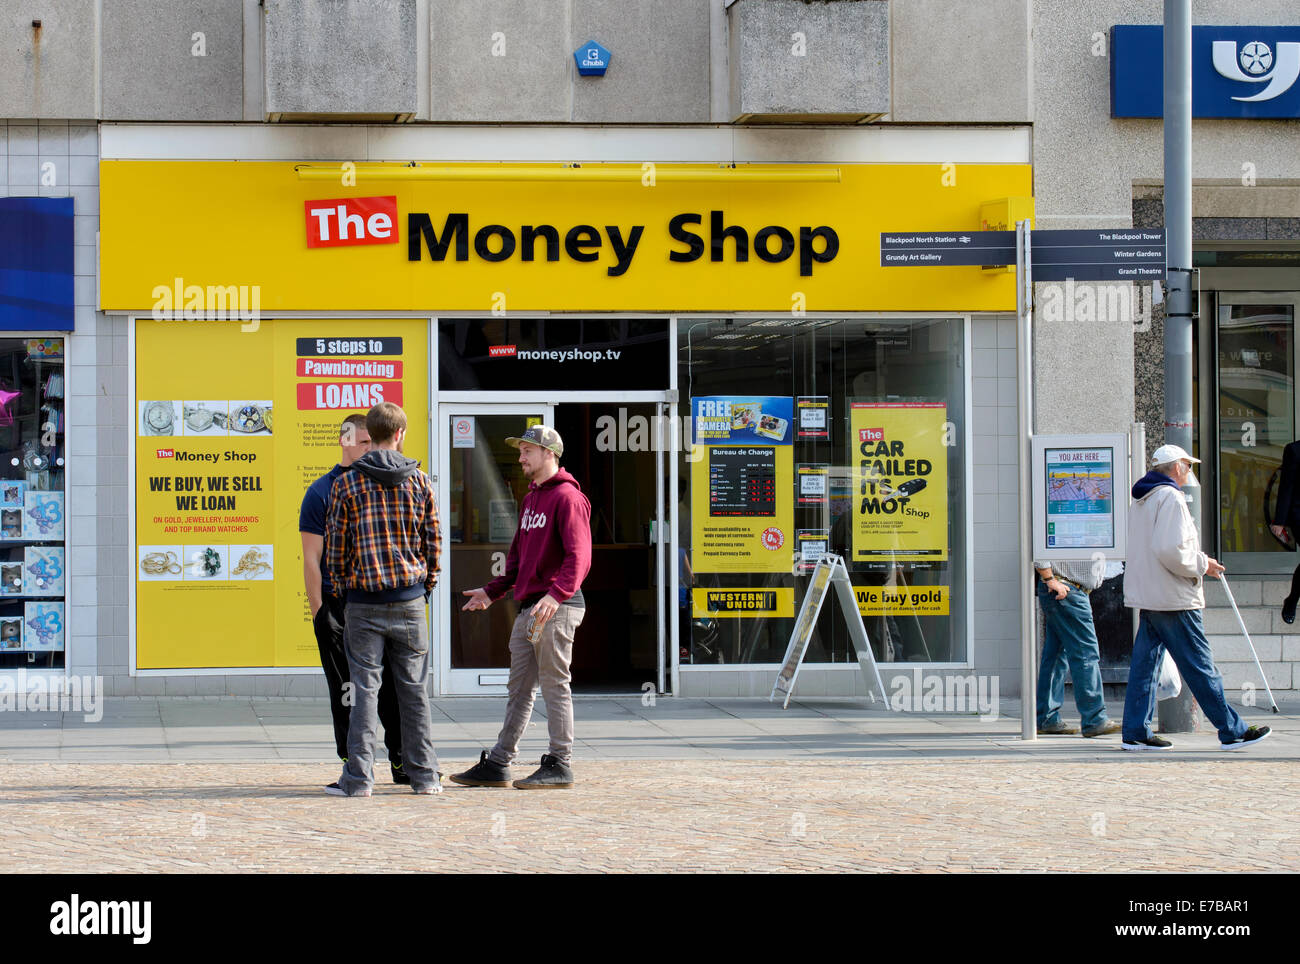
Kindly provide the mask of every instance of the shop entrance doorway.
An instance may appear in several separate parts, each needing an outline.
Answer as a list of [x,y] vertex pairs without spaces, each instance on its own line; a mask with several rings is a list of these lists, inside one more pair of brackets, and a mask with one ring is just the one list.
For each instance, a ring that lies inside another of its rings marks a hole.
[[436,624],[440,694],[504,694],[509,673],[508,638],[519,608],[511,597],[499,600],[486,612],[462,612],[463,594],[502,573],[528,484],[518,463],[518,451],[504,442],[537,422],[553,425],[565,441],[561,466],[576,478],[592,505],[592,568],[582,587],[588,610],[576,636],[572,672],[575,692],[637,693],[648,683],[659,690],[666,651],[664,565],[672,550],[663,520],[665,455],[656,440],[667,408],[663,403],[613,400],[532,404],[443,403],[439,407],[439,498],[444,540]]

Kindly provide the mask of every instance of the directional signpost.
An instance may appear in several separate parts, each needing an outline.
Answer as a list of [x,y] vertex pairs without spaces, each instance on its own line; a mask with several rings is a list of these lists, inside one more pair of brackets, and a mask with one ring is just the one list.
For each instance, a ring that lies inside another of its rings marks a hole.
[[1139,281],[1164,280],[1166,273],[1165,230],[1131,229],[1094,229],[1090,230],[1047,230],[1030,232],[1033,281],[1061,281],[1071,278],[1077,281]]
[[[1099,229],[1095,230],[1044,230],[1028,232],[1034,281],[1060,281],[1071,278],[1077,281],[1129,281],[1162,280],[1166,273],[1165,230],[1125,229]],[[1016,263],[1016,231],[974,231],[970,232],[933,232],[881,233],[881,267],[902,267],[996,266]]]
[[914,233],[881,233],[881,266],[905,267],[934,266],[977,266],[1013,264],[1016,260],[1016,231],[973,231],[945,233],[928,232]]
[[[1017,355],[1020,450],[1023,492],[1033,492],[1028,475],[1032,429],[1030,389],[1032,382],[1031,325],[1033,282],[1065,280],[1127,282],[1160,281],[1166,277],[1166,237],[1164,229],[1031,230],[1027,220],[1017,222],[1017,231],[926,232],[880,233],[881,267],[1016,266],[1018,313]],[[1022,662],[1022,695],[1036,691],[1036,673],[1032,590],[1026,590],[1021,605]],[[1022,497],[1020,509],[1020,570],[1027,578],[1032,560],[1029,501]],[[1022,739],[1036,739],[1036,717],[1032,697],[1022,697]]]

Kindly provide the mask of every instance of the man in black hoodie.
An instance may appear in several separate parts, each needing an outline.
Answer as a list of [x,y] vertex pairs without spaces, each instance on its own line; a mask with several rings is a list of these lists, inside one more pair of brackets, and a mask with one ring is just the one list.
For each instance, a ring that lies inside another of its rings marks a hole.
[[438,575],[440,544],[435,494],[430,478],[419,469],[419,463],[400,454],[407,427],[405,412],[393,403],[382,403],[369,410],[366,420],[372,448],[334,482],[325,536],[325,564],[332,584],[343,589],[346,598],[345,645],[355,702],[350,715],[347,760],[338,782],[325,788],[329,794],[370,797],[377,722],[377,700],[385,656],[392,671],[401,722],[405,770],[416,794],[437,794],[441,789],[432,739],[428,694],[429,650],[426,607]]

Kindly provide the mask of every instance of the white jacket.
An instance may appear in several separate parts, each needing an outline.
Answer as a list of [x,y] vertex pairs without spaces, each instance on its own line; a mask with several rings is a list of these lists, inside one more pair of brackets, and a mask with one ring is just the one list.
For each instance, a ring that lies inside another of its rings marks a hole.
[[1160,611],[1204,609],[1203,577],[1208,568],[1208,557],[1200,550],[1198,535],[1180,490],[1170,485],[1158,485],[1130,504],[1127,528],[1127,557],[1124,578],[1124,604],[1132,608]]

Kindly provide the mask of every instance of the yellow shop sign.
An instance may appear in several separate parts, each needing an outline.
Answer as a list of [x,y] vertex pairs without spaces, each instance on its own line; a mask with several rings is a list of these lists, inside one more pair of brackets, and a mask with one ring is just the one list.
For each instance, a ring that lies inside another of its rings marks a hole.
[[[709,165],[659,165],[659,180],[481,179],[484,165],[443,165],[466,176],[453,182],[403,179],[410,167],[371,170],[362,185],[300,177],[299,166],[287,162],[101,161],[101,298],[106,310],[163,310],[167,317],[211,317],[209,292],[256,295],[259,311],[668,311],[1013,310],[1014,278],[969,267],[947,269],[880,267],[881,231],[976,230],[985,200],[1030,193],[1029,165],[974,164],[961,167],[955,183],[933,164],[743,165],[730,182]],[[629,165],[584,165],[582,175],[618,174]],[[832,173],[831,177],[789,180],[791,173]],[[512,165],[528,172],[547,165]]]

